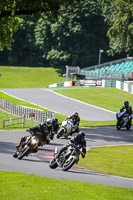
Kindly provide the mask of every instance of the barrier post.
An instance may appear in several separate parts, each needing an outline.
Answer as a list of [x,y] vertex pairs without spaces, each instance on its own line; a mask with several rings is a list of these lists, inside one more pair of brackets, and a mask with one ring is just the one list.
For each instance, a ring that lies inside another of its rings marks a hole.
[[25,114],[22,119],[22,128],[26,127],[25,126]]
[[5,128],[5,116],[3,116],[3,128]]

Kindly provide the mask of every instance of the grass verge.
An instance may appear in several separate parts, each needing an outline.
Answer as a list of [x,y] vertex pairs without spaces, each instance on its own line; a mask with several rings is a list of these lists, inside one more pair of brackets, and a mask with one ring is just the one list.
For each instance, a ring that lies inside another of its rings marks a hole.
[[122,107],[125,100],[128,100],[131,104],[132,107],[132,94],[126,92],[115,88],[104,88],[88,87],[88,89],[84,89],[81,87],[76,88],[78,89],[68,89],[64,90],[60,89],[54,91],[56,92],[63,95],[79,100],[92,105],[112,111],[116,112]]
[[101,173],[119,176],[131,178],[133,178],[133,145],[128,145],[130,146],[125,145],[127,146],[119,146],[105,147],[95,148],[88,151],[86,155],[85,159],[83,159],[81,158],[78,164],[80,166],[82,166],[89,170],[95,171]]
[[7,172],[0,171],[0,192],[1,200],[13,200],[11,199],[18,200],[55,200],[55,199],[62,200],[89,200],[87,199],[96,200],[128,200],[132,200],[133,198],[133,189],[122,188],[102,185],[97,184],[85,183],[74,181],[70,181],[61,179],[61,180],[57,179],[41,177],[34,175],[28,175],[19,173]]
[[2,75],[0,78],[0,88],[43,88],[43,87],[53,83],[63,82],[65,81],[65,77],[63,77],[60,73],[60,71],[61,70],[50,67],[44,67],[46,68],[40,67],[23,67],[5,66],[0,66],[0,72]]

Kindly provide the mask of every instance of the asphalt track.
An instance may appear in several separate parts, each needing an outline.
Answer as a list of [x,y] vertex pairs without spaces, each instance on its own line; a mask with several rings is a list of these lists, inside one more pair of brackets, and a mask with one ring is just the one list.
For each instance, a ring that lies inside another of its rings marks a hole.
[[[38,153],[29,155],[29,156],[21,160],[16,159],[12,156],[15,150],[15,146],[19,143],[21,137],[28,134],[25,130],[17,131],[0,131],[0,170],[15,172],[19,172],[29,174],[33,174],[38,175],[42,177],[48,177],[60,179],[64,179],[76,181],[92,183],[101,184],[112,186],[129,188],[133,188],[133,179],[131,179],[103,174],[86,170],[82,167],[78,168],[76,166],[72,168],[67,172],[63,172],[60,167],[54,170],[49,168],[49,162],[53,155],[55,146],[56,147],[60,148],[69,141],[66,139],[56,139],[56,134],[53,141],[49,145],[45,145],[42,147],[40,147]],[[103,128],[98,127],[94,128],[88,128],[82,129],[86,132],[87,148],[91,148],[100,146],[113,145],[130,145],[133,140],[133,130],[128,131],[123,129],[122,131],[117,131],[115,127],[109,128],[111,127],[105,127]]]
[[79,112],[80,116],[82,120],[95,121],[102,121],[115,120],[116,118],[116,116],[114,112],[97,107],[69,98],[66,97],[47,89],[1,89],[1,91],[5,92],[8,94],[21,99],[28,102],[38,105],[47,109],[53,111],[69,116],[73,114],[75,111]]
[[[19,143],[21,137],[28,134],[26,131],[20,131],[0,131],[0,170],[25,173],[28,174],[33,174],[38,175],[44,177],[48,177],[60,179],[65,179],[84,182],[102,184],[112,186],[129,188],[133,188],[133,179],[126,178],[97,173],[97,172],[88,171],[81,167],[79,168],[75,167],[70,169],[68,172],[64,172],[59,168],[53,170],[49,168],[49,162],[53,155],[55,146],[60,148],[67,143],[67,139],[58,139],[57,140],[55,136],[54,139],[51,143],[40,148],[39,149],[38,153],[29,155],[29,156],[21,160],[16,159],[12,156],[15,150],[15,146]],[[133,129],[128,131],[125,129],[117,132],[116,127],[94,127],[92,128],[83,128],[86,134],[87,146],[88,149],[100,146],[115,145],[128,145],[132,144],[133,140]],[[48,92],[44,90],[38,89],[4,89],[3,91],[14,96],[22,99],[39,105],[45,107],[45,100],[51,101],[50,106],[55,105],[57,101],[60,108],[62,106],[59,104],[66,102],[65,99],[69,102],[66,107],[74,102],[73,106],[75,112],[76,105],[76,101],[65,98],[59,100],[58,97],[62,97],[52,92]],[[109,112],[98,108],[98,109],[89,105],[90,107],[86,107],[90,116],[90,109],[91,106],[93,112],[94,113],[93,117],[97,117],[100,121],[106,119],[102,118],[103,113],[107,117],[106,120],[109,120],[109,115],[113,120],[114,113]],[[69,108],[67,110],[69,110],[68,115],[70,115],[74,111]],[[82,103],[78,105],[78,111],[80,114],[80,105],[82,108]],[[49,94],[55,95],[53,100],[48,99],[47,98],[48,96],[52,98],[54,97]],[[65,109],[61,111],[65,114],[67,114]],[[59,107],[56,107],[55,110],[57,109]],[[62,109],[65,107],[63,105]],[[92,115],[91,120],[93,120]],[[88,117],[87,120],[90,120]]]

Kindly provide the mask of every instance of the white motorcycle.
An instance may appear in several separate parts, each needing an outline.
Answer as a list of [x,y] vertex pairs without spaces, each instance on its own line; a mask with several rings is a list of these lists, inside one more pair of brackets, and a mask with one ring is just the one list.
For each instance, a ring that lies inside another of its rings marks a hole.
[[72,121],[68,118],[66,119],[62,122],[61,126],[58,131],[57,134],[57,138],[64,137],[66,138],[75,131],[76,131],[76,127],[73,127],[73,125]]

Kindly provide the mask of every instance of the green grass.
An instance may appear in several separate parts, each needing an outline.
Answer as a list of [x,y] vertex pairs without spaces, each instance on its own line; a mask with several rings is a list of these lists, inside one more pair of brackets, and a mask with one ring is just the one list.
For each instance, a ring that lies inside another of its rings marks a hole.
[[41,177],[33,175],[28,175],[19,173],[7,172],[0,171],[0,196],[1,200],[30,200],[28,199],[35,200],[57,200],[55,199],[64,200],[89,200],[87,199],[94,200],[132,200],[133,198],[133,189],[122,188],[102,185],[98,184],[82,183],[83,182],[73,181],[63,180]]
[[38,67],[18,67],[4,66],[0,66],[0,72],[2,75],[0,78],[0,88],[43,88],[43,87],[53,83],[64,82],[65,80],[65,79],[60,73],[58,69],[47,67],[48,68]]
[[[14,117],[14,119],[19,117],[20,116],[16,116],[6,112],[0,110],[0,130],[15,129],[13,130],[18,129],[27,129],[26,128],[38,125],[38,122],[33,120],[25,119],[25,126],[26,127],[22,128],[22,125],[21,124],[17,125],[15,125],[3,128],[3,118],[6,118],[4,119],[9,120],[11,118],[13,119]],[[67,116],[66,116],[58,114],[56,114],[57,119],[58,118],[60,124]],[[18,120],[14,123],[16,123],[20,122],[20,120]],[[12,124],[12,120],[11,122],[5,124],[10,124],[8,125]]]
[[107,174],[120,176],[124,177],[133,178],[133,145],[128,145],[130,146],[119,146],[105,147],[95,148],[88,151],[86,155],[85,159],[80,159],[79,163],[77,163],[81,166],[84,166],[86,169],[102,173]]
[[[133,200],[133,190],[124,188],[113,187],[95,184],[83,183],[75,181],[62,180],[49,178],[44,178],[33,175],[29,175],[17,173],[5,172],[0,171],[0,199],[3,200],[24,200],[38,200],[45,199],[49,200],[53,199],[66,200],[77,200],[82,198],[82,200],[126,200]],[[85,159],[80,159],[79,165],[91,170],[103,173],[113,174],[128,177],[132,177],[133,165],[133,146],[128,146],[130,147],[124,146],[126,147],[108,147],[89,150]],[[0,78],[0,88],[42,88],[50,84],[61,82],[65,82],[65,78],[60,75],[59,71],[55,69],[51,68],[13,67],[8,67],[0,66],[0,72],[2,75]],[[80,89],[72,90],[61,90],[55,91],[62,94],[85,102],[94,105],[116,112],[121,108],[125,99],[129,100],[132,104],[132,95],[128,93],[118,90],[114,89],[98,88],[89,88],[85,90]],[[46,110],[37,106],[28,103],[14,98],[4,94],[0,92],[0,97],[12,103],[22,105],[39,109]],[[89,122],[81,120],[81,123],[80,127],[91,126],[105,126],[115,125],[116,121],[94,122]],[[7,118],[10,113],[6,113],[0,110],[0,129],[2,129],[2,122],[3,116],[4,114]],[[67,117],[62,115],[58,114],[56,115],[60,122]]]
[[69,89],[64,90],[60,89],[54,91],[56,92],[63,95],[79,100],[95,106],[96,106],[112,111],[116,112],[122,107],[125,100],[128,100],[130,103],[132,107],[133,105],[133,98],[132,94],[128,93],[124,91],[113,88],[104,88],[88,87],[88,89],[82,89],[82,87],[79,88],[71,90],[73,89],[67,90]]

